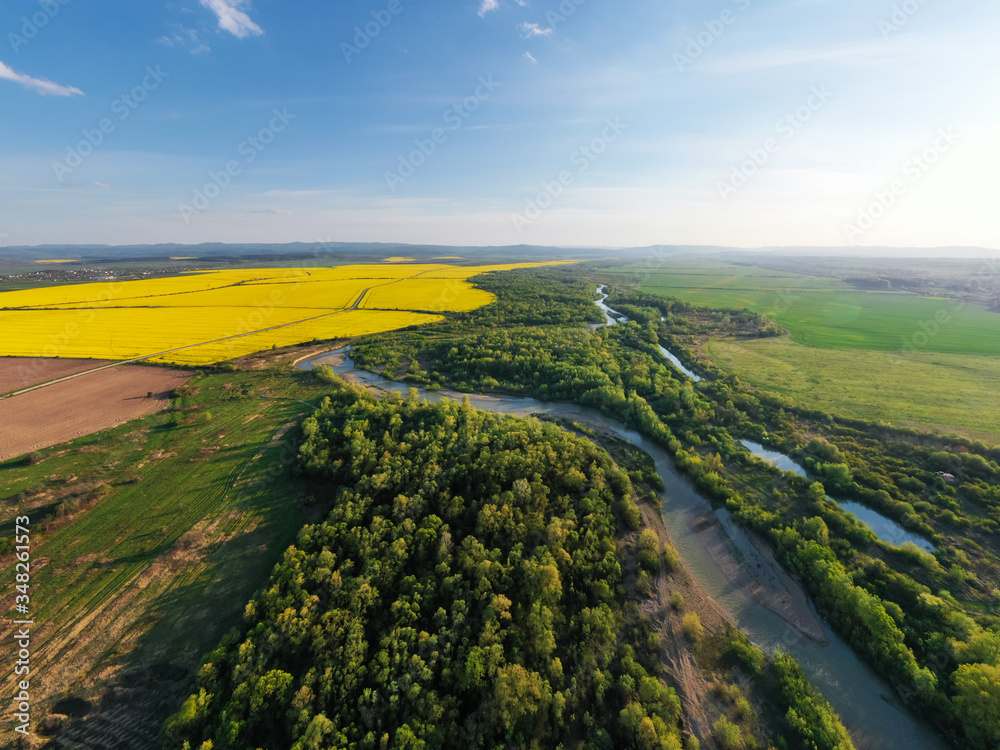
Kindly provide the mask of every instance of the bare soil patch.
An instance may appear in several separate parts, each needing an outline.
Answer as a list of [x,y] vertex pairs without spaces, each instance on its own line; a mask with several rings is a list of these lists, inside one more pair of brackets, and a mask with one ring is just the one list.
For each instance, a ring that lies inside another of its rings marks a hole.
[[190,380],[193,373],[156,367],[124,366],[88,375],[0,401],[0,423],[5,427],[0,434],[0,460],[4,460],[116,426],[133,419],[150,415],[167,407],[170,402],[170,392]]
[[41,358],[0,357],[0,394],[4,394],[109,364],[108,360]]

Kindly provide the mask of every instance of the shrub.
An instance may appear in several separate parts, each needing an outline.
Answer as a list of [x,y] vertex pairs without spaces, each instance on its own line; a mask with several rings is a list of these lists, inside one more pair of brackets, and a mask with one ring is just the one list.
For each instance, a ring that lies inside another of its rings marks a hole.
[[724,717],[720,717],[713,726],[713,736],[722,750],[739,750],[744,747],[744,741],[740,728]]
[[658,572],[661,565],[659,550],[659,539],[656,533],[650,529],[644,529],[640,535],[639,544],[639,563],[645,569],[651,572]]
[[681,562],[679,554],[673,546],[667,543],[663,543],[663,554],[665,566],[668,572],[672,572],[681,569]]
[[697,642],[702,637],[704,630],[701,621],[697,614],[692,612],[685,615],[682,621],[682,629],[686,637],[693,642]]

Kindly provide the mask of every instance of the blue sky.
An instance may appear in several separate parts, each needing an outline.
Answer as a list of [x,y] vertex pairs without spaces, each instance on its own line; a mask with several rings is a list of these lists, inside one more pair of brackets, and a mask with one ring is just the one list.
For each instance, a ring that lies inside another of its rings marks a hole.
[[1000,168],[1000,4],[986,0],[615,0],[478,0],[436,5],[418,0],[280,3],[274,0],[170,0],[166,2],[3,0],[0,8],[0,244],[69,243],[372,241],[457,244],[646,245],[650,244],[1000,246],[1000,223],[995,220]]

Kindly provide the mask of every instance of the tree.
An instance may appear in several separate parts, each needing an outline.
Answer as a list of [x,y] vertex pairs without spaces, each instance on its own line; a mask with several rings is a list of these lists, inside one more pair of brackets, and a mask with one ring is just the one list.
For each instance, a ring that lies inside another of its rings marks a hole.
[[713,735],[722,750],[739,750],[744,747],[744,740],[739,727],[723,716],[718,719],[713,726]]
[[501,725],[507,728],[512,728],[524,718],[533,716],[540,709],[543,690],[543,679],[536,673],[530,672],[517,663],[500,668],[494,692],[497,716]]
[[1000,745],[1000,668],[986,664],[964,664],[959,667],[954,676],[957,693],[954,701],[957,712],[965,727],[966,733],[973,747],[979,750],[994,749]]

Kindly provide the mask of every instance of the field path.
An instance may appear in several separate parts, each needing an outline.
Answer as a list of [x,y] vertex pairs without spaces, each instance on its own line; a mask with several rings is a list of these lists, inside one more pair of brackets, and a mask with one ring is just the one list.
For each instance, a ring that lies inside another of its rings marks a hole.
[[428,269],[406,277],[392,280],[382,284],[377,284],[362,290],[352,304],[348,307],[269,327],[183,346],[115,362],[47,381],[0,396],[0,401],[25,394],[84,376],[122,366],[140,363],[148,360],[207,345],[215,344],[284,328],[358,310],[373,289],[417,278],[436,269]]
[[115,362],[44,382],[4,395],[0,395],[0,401],[25,394],[74,379],[117,367],[139,363],[155,358],[206,345],[213,344],[291,326],[327,317],[357,310],[373,287],[369,287],[361,292],[355,301],[350,307],[299,320],[248,332],[183,346],[130,359]]

